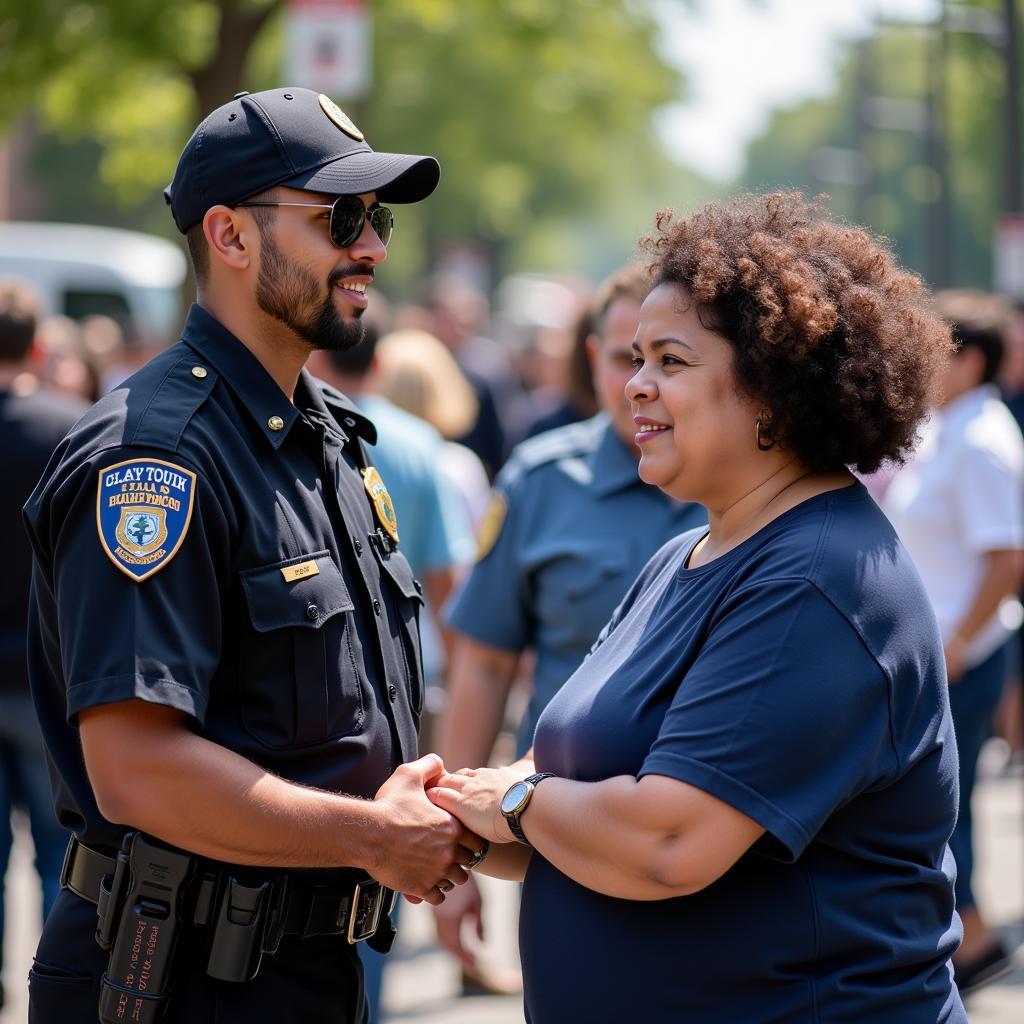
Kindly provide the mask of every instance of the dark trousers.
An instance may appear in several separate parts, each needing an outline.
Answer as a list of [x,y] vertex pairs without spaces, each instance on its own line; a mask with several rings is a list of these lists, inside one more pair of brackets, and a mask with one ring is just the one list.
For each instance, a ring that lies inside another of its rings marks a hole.
[[[264,958],[258,976],[250,983],[236,984],[214,980],[205,975],[205,929],[187,929],[179,941],[179,960],[173,984],[173,995],[161,1024],[361,1024],[366,1020],[361,968],[354,948],[343,937],[285,938],[277,955]],[[46,922],[29,978],[29,1024],[97,1024],[100,980],[109,956],[95,944],[96,907],[65,890],[60,894]]]
[[955,892],[956,905],[960,909],[975,906],[975,900],[971,885],[974,863],[971,800],[975,785],[977,764],[982,745],[991,734],[994,714],[1005,683],[1008,663],[1008,645],[1004,645],[983,662],[967,671],[958,682],[949,687],[950,703],[957,744],[959,767],[959,816],[949,844],[957,865]]

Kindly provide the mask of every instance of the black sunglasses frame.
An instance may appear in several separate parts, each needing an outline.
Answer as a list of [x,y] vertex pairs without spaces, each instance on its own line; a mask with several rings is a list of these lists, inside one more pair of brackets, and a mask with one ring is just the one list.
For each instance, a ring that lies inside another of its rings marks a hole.
[[329,232],[332,243],[339,248],[348,248],[358,239],[367,219],[384,246],[388,246],[394,231],[394,216],[391,209],[378,204],[368,210],[357,195],[341,195],[332,204],[303,203],[279,201],[247,201],[233,204],[240,207],[278,206],[323,209],[330,209]]

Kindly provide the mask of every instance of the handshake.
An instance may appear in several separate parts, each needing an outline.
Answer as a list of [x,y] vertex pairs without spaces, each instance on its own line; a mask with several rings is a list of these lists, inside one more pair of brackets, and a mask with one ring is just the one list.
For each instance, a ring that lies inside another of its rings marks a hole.
[[500,797],[511,784],[525,776],[518,769],[465,769],[453,775],[447,772],[438,754],[428,754],[416,761],[401,765],[377,792],[374,802],[382,827],[373,864],[367,870],[385,886],[402,893],[413,902],[427,902],[438,907],[453,888],[469,880],[467,872],[481,862],[491,842],[513,842],[499,807]]

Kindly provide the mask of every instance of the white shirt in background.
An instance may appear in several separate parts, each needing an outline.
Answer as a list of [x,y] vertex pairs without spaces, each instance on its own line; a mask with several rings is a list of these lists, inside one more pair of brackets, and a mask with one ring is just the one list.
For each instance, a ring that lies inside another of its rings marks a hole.
[[[970,390],[933,414],[922,428],[922,442],[907,464],[896,473],[881,499],[882,506],[917,565],[936,614],[944,644],[948,641],[965,615],[976,594],[985,571],[984,553],[1004,549],[1024,549],[1024,441],[1013,417],[991,384]],[[982,663],[1020,626],[1024,614],[1019,601],[1011,596],[979,632],[966,651],[967,668]]]

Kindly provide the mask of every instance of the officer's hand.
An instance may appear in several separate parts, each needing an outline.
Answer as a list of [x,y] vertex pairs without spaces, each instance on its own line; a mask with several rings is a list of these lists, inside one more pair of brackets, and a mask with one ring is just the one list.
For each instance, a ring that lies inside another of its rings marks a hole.
[[463,925],[465,921],[472,924],[477,938],[482,941],[484,937],[481,896],[475,879],[469,878],[468,883],[451,892],[443,903],[434,907],[435,920],[438,940],[441,944],[458,958],[465,967],[472,969],[476,966],[476,955],[463,941]]
[[483,842],[447,812],[436,806],[426,797],[425,789],[444,774],[443,764],[437,755],[431,754],[399,767],[376,794],[375,803],[382,809],[383,833],[379,838],[379,853],[370,872],[383,885],[405,894],[415,902],[423,900],[437,906],[445,900],[445,894],[469,878],[462,865],[468,864]]

